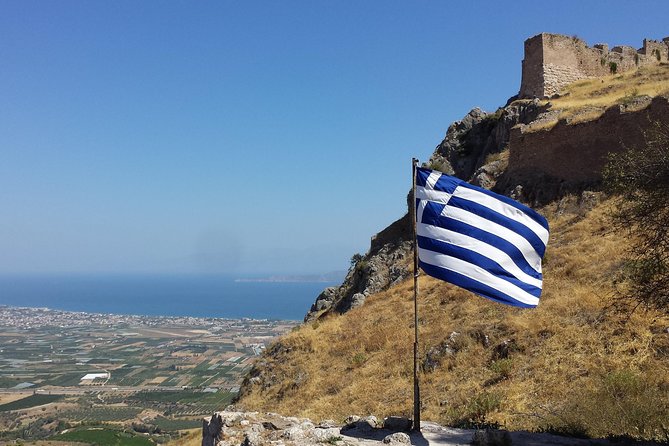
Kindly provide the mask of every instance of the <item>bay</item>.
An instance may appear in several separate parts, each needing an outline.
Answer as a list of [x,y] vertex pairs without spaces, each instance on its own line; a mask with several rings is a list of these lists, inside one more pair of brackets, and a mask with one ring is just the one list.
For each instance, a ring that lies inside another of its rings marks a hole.
[[154,316],[177,316],[298,320],[302,319],[319,293],[326,287],[336,284],[324,282],[274,282],[236,281],[233,277],[219,276],[114,275],[59,276],[0,276],[0,305],[28,307],[44,307],[63,310],[96,313],[131,314]]

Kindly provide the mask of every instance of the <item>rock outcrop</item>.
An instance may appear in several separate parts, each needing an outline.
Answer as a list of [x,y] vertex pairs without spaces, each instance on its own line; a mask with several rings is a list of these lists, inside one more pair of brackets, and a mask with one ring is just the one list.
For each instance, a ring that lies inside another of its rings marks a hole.
[[243,412],[226,411],[215,413],[212,417],[202,420],[205,426],[217,425],[223,426],[219,436],[213,444],[205,429],[202,446],[316,446],[327,444],[342,446],[380,446],[384,444],[395,445],[422,445],[453,446],[473,444],[482,445],[497,445],[512,444],[516,446],[545,445],[577,446],[594,445],[604,446],[613,444],[606,440],[599,440],[568,438],[544,433],[512,432],[491,429],[481,430],[447,428],[431,422],[421,422],[421,432],[415,432],[399,429],[387,422],[379,423],[373,415],[365,418],[354,416],[348,417],[349,424],[337,425],[331,420],[325,420],[318,423],[303,418],[285,417],[272,413]]
[[[541,205],[571,193],[597,189],[601,179],[601,173],[607,154],[643,143],[646,130],[654,123],[669,118],[669,99],[659,96],[652,99],[645,97],[634,103],[611,107],[597,120],[574,124],[561,121],[549,131],[532,131],[528,124],[555,119],[556,111],[536,100],[515,100],[491,114],[475,107],[461,119],[450,125],[444,139],[436,148],[427,165],[432,168],[453,175],[477,185],[533,205]],[[407,214],[373,237],[369,251],[354,263],[340,286],[327,288],[319,295],[304,319],[307,323],[332,312],[342,313],[362,305],[368,295],[384,290],[410,276],[411,264],[411,221]]]
[[341,286],[326,288],[318,297],[305,317],[305,322],[311,321],[331,312],[343,313],[364,303],[366,297],[370,294],[381,291],[405,279],[410,274],[409,267],[411,252],[411,222],[407,214],[373,237],[371,241],[370,250],[355,263],[349,270]]
[[[461,120],[450,125],[444,139],[438,146],[427,164],[433,168],[456,176],[486,188],[493,188],[506,168],[506,161],[500,158],[486,163],[487,156],[503,151],[508,145],[512,128],[520,124],[528,124],[546,111],[536,99],[531,101],[516,101],[500,109],[494,113],[487,113],[478,108],[474,108]],[[411,246],[411,221],[407,214],[373,237],[369,251],[352,265],[341,286],[327,288],[319,295],[304,319],[306,323],[333,312],[342,313],[362,305],[368,295],[384,290],[410,276]]]
[[[450,125],[445,138],[436,148],[428,163],[431,167],[459,178],[477,183],[483,187],[490,186],[493,182],[483,180],[471,181],[479,177],[479,171],[485,164],[485,160],[489,155],[500,152],[505,149],[508,145],[512,128],[520,124],[528,124],[536,119],[541,113],[545,112],[545,107],[541,106],[538,100],[516,101],[492,113],[487,113],[478,108],[474,108],[461,120],[457,121]],[[499,175],[500,170],[489,166],[488,170],[495,172]]]

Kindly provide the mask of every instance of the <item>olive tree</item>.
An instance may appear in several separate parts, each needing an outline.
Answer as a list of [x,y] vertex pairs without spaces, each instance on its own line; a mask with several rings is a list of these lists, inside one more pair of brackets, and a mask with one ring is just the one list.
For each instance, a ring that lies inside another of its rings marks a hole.
[[633,241],[622,275],[625,285],[620,292],[624,300],[635,303],[635,308],[640,305],[669,312],[669,125],[662,123],[656,123],[646,132],[645,145],[609,155],[608,163],[603,172],[605,188],[611,193],[617,196],[616,207],[612,214],[613,227],[626,231]]

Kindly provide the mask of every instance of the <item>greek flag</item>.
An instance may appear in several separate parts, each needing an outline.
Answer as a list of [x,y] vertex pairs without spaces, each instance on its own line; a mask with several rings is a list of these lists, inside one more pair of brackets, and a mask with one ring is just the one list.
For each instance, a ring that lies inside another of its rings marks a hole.
[[429,275],[451,283],[494,301],[520,307],[534,307],[538,305],[542,287],[542,261],[549,235],[547,220],[535,211],[517,202],[442,173],[424,168],[416,168],[416,226],[419,263],[422,270]]

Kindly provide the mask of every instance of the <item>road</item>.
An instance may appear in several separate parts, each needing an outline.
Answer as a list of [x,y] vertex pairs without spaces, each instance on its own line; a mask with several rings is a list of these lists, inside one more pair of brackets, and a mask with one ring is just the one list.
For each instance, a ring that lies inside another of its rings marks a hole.
[[82,395],[88,393],[110,392],[114,391],[123,392],[137,392],[141,391],[162,392],[166,392],[181,391],[189,388],[178,386],[126,386],[104,385],[97,385],[95,386],[79,386],[57,387],[49,387],[14,389],[0,389],[0,394],[32,393],[33,392],[42,394],[63,395]]

